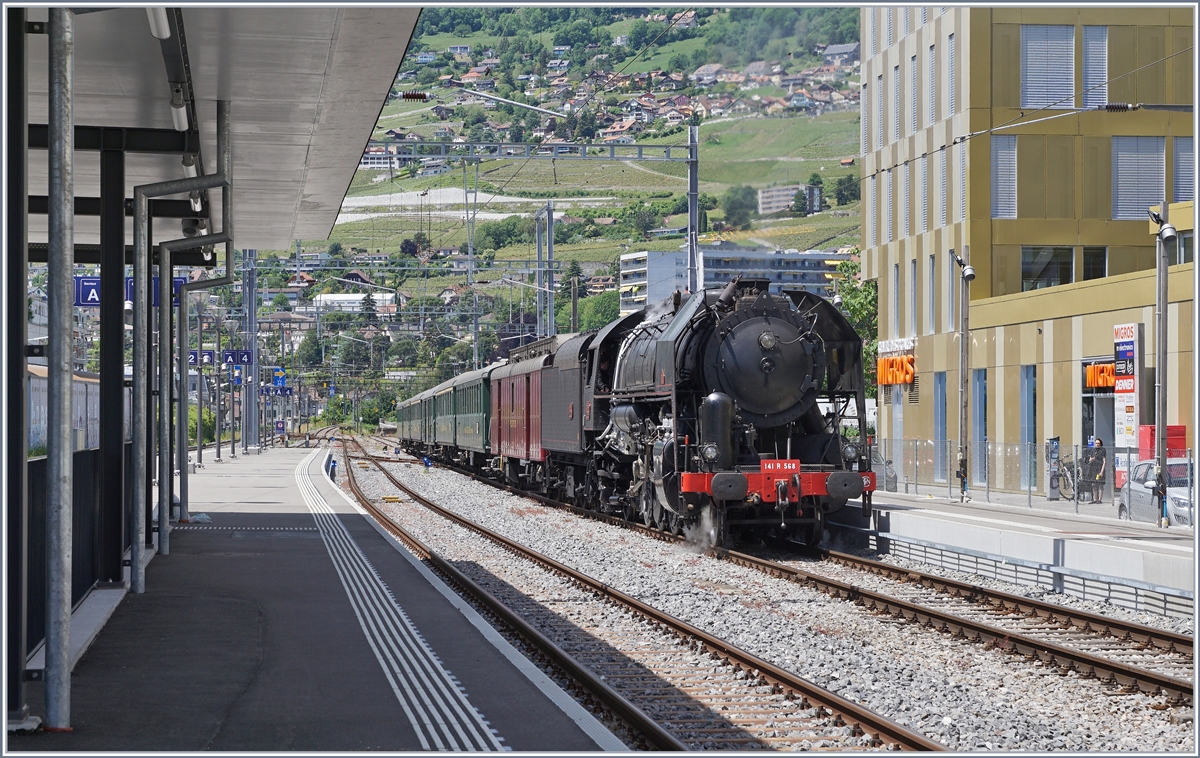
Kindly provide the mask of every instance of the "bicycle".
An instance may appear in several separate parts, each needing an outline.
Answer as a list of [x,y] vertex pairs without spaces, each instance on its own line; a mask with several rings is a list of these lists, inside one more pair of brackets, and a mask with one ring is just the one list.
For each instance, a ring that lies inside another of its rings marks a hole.
[[1068,455],[1061,458],[1059,462],[1059,491],[1061,499],[1070,500],[1074,499],[1076,490],[1075,471],[1075,466],[1072,456]]

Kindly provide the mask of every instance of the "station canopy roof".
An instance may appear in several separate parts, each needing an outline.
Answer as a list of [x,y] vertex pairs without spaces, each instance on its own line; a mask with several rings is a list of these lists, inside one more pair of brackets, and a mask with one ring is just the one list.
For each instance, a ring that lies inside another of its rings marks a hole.
[[[330,231],[406,50],[421,9],[414,7],[188,7],[181,12],[205,173],[216,172],[216,104],[219,98],[231,101],[231,137],[234,159],[235,243],[238,248],[286,249],[294,239],[325,239]],[[145,8],[81,9],[75,17],[74,117],[76,125],[172,129],[171,96],[163,44],[152,35]],[[126,153],[126,197],[133,197],[133,186],[184,177],[180,155]],[[29,123],[46,124],[48,35],[31,33],[28,38]],[[100,153],[75,150],[75,197],[99,197]],[[29,150],[29,194],[47,195],[47,151]],[[76,244],[99,244],[99,217],[76,216]],[[156,221],[154,238],[159,241],[181,237],[178,219]],[[46,242],[46,215],[30,215],[29,242]],[[213,229],[221,230],[219,189],[211,192]],[[47,8],[30,9],[29,21],[46,20]],[[126,218],[127,243],[132,245],[132,219]]]

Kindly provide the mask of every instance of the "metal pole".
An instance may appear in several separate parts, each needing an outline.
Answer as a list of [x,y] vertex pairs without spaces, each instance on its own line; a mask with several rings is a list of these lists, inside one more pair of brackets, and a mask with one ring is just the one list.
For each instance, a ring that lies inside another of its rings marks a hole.
[[221,325],[218,321],[216,332],[216,344],[214,365],[216,421],[215,425],[216,447],[215,460],[221,463],[222,439],[222,429],[223,405],[221,395],[221,381],[226,368],[226,363],[217,364],[217,359],[222,355],[220,342],[221,330]]
[[1189,519],[1189,523],[1195,527],[1194,512],[1194,470],[1193,451],[1190,447],[1187,451],[1187,465],[1188,487]]
[[571,331],[574,333],[579,331],[578,322],[578,277],[572,277],[571,282]]
[[176,320],[177,344],[178,399],[176,406],[176,463],[179,473],[179,494],[180,508],[178,517],[180,521],[186,521],[188,517],[187,512],[188,479],[187,473],[188,439],[187,427],[188,395],[190,380],[188,362],[188,300],[186,291],[180,291]]
[[122,150],[102,150],[100,155],[101,247],[100,358],[99,457],[100,477],[98,566],[100,587],[124,589],[123,563],[125,530],[124,381],[125,224],[125,157]]
[[1033,445],[1037,443],[1032,443],[1027,446],[1029,448],[1023,452],[1026,458],[1026,473],[1027,505],[1032,510],[1032,496],[1033,480],[1035,476],[1033,454],[1034,450]]
[[169,525],[174,480],[172,459],[171,420],[174,368],[171,364],[172,342],[172,269],[170,248],[159,244],[159,356],[158,367],[159,409],[158,432],[159,445],[158,466],[158,552],[162,555],[169,555]]
[[[1160,526],[1165,528],[1169,525],[1166,490],[1167,476],[1167,442],[1166,438],[1167,392],[1166,376],[1167,372],[1168,251],[1160,230],[1156,238],[1156,317],[1155,338],[1156,348],[1155,371],[1155,429],[1157,476],[1157,484],[1159,495],[1159,506]],[[1164,224],[1168,219],[1169,204],[1164,200],[1160,207]]]
[[691,124],[688,128],[689,143],[688,174],[688,270],[687,274],[689,291],[694,293],[703,287],[703,271],[698,249],[698,139],[699,127]]
[[204,338],[203,321],[203,310],[202,306],[204,297],[203,294],[197,302],[197,329],[198,333],[197,344],[198,359],[197,364],[198,381],[197,386],[197,456],[196,461],[199,467],[203,462],[204,434],[203,425],[204,395],[205,389],[203,351]]
[[1075,513],[1079,514],[1079,494],[1081,482],[1079,476],[1079,467],[1080,445],[1073,445],[1074,491],[1074,503]]
[[969,264],[969,247],[964,245],[962,256],[962,269],[960,273],[960,283],[961,291],[960,304],[959,399],[960,403],[959,424],[959,455],[960,501],[964,504],[967,500],[968,480],[967,440],[968,436],[968,398],[969,344],[968,320],[970,287],[966,277],[962,275]]
[[64,8],[49,9],[48,198],[48,297],[49,315],[47,357],[48,370],[46,552],[47,560],[46,595],[45,682],[46,728],[57,731],[70,730],[70,646],[72,583],[73,464],[72,415],[72,353],[74,216],[73,152],[74,146],[73,93],[73,12]]
[[537,316],[536,320],[537,338],[541,339],[544,334],[544,328],[543,321],[544,317],[543,296],[543,229],[539,219],[535,215],[535,229],[537,264],[535,298]]
[[547,226],[546,236],[547,246],[545,290],[546,318],[547,336],[554,336],[557,332],[554,299],[554,215],[553,201],[548,199],[546,208]]
[[[28,339],[28,319],[9,317],[5,324],[8,351],[5,363],[7,408],[11,409],[5,421],[6,447],[5,465],[6,567],[6,691],[9,722],[37,726],[41,719],[29,718],[24,683],[27,646],[28,573],[28,418],[22,410],[27,407],[27,363],[24,350]],[[6,310],[25,306],[27,299],[28,95],[26,8],[6,8],[6,113],[7,119],[5,180],[7,213],[5,235],[6,244],[4,289]]]

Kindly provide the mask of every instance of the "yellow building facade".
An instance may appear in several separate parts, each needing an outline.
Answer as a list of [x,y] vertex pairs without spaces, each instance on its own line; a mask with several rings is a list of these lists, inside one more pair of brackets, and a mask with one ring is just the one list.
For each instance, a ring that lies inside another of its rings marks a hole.
[[[912,382],[880,385],[878,435],[882,439],[926,440],[942,446],[958,441],[961,403],[968,405],[967,441],[1034,446],[1056,436],[1064,446],[1084,444],[1098,435],[1111,447],[1115,427],[1112,392],[1101,379],[1114,361],[1114,326],[1141,323],[1144,360],[1141,424],[1153,421],[1156,225],[1148,226],[1147,209],[1166,201],[1181,243],[1169,269],[1167,423],[1186,426],[1187,446],[1193,446],[1194,267],[1191,263],[1194,207],[1192,8],[1122,8],[863,8],[862,15],[863,276],[878,282],[880,357],[912,357]],[[960,391],[961,268],[956,255],[975,270],[969,289],[966,399]]]

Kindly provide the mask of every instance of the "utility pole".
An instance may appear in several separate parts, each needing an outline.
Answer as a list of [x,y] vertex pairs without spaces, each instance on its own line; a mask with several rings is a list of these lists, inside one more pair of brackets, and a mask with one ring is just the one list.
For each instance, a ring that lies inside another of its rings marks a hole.
[[571,282],[571,330],[573,333],[578,332],[578,277],[572,277]]
[[1166,379],[1167,365],[1168,291],[1168,244],[1174,242],[1179,247],[1178,235],[1175,227],[1168,222],[1169,210],[1165,198],[1160,207],[1161,211],[1157,219],[1151,213],[1151,219],[1159,224],[1159,231],[1156,237],[1156,284],[1155,367],[1155,453],[1157,474],[1155,489],[1159,506],[1160,526],[1164,528],[1169,526],[1167,491],[1168,478],[1167,473],[1167,384]]
[[689,124],[688,131],[689,138],[688,174],[688,290],[693,293],[704,287],[703,263],[699,256],[698,245],[698,141],[699,126]]

